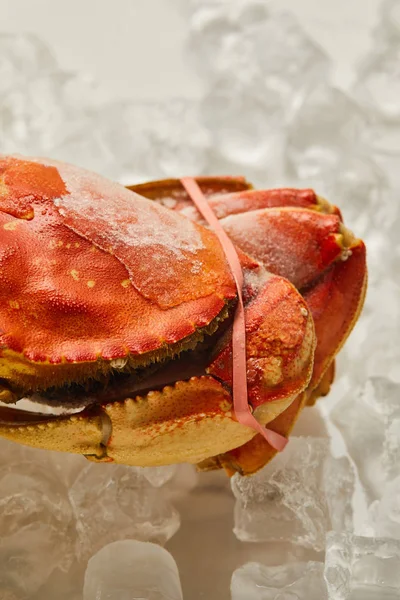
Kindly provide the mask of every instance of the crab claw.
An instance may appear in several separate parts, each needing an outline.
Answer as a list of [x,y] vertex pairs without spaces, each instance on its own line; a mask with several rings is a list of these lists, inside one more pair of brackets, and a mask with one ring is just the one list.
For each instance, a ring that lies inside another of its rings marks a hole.
[[0,406],[0,436],[25,445],[51,450],[83,454],[87,456],[99,456],[103,454],[102,446],[108,424],[105,417],[101,412],[95,413],[88,412],[76,415],[62,416],[52,416]]
[[[275,456],[277,451],[269,444],[265,440],[259,433],[249,441],[241,446],[234,449],[227,453],[221,454],[201,462],[197,466],[200,471],[207,471],[224,468],[228,475],[231,476],[238,472],[242,475],[249,475],[258,471]],[[301,393],[296,398],[284,411],[268,424],[268,428],[284,437],[288,437],[294,426],[306,402],[306,393]]]
[[[160,465],[182,462],[198,463],[215,455],[227,452],[250,441],[256,435],[254,430],[239,423],[235,416],[230,388],[232,374],[230,370],[230,335],[228,330],[221,342],[222,347],[207,371],[206,375],[191,378],[145,394],[110,403],[97,404],[75,415],[59,417],[52,417],[0,407],[0,436],[31,446],[83,454],[92,460],[146,466]],[[249,398],[256,418],[263,424],[270,422],[291,405],[298,395],[307,387],[312,371],[315,342],[313,321],[301,296],[289,282],[279,277],[267,274],[261,269],[258,292],[246,305],[247,361],[249,380]],[[280,327],[285,318],[285,328]],[[253,285],[254,294],[257,286]]]

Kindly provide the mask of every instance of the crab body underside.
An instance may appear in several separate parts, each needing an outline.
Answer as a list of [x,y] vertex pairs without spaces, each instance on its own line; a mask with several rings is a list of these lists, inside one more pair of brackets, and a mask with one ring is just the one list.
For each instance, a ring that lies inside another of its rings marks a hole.
[[[263,466],[277,452],[256,431],[237,422],[232,400],[232,325],[237,299],[235,283],[219,241],[200,216],[179,180],[158,181],[126,188],[81,169],[50,160],[0,156],[0,401],[0,436],[31,446],[82,454],[93,460],[146,466],[183,462],[196,463],[203,469],[224,467],[228,472],[252,473]],[[365,245],[343,226],[340,211],[308,189],[253,190],[243,178],[203,177],[196,180],[223,228],[237,249],[244,277],[248,400],[254,416],[262,424],[287,437],[301,409],[329,391],[334,373],[334,359],[357,319],[362,306],[366,284]],[[12,408],[23,397],[42,405],[62,407],[66,413],[58,416]]]

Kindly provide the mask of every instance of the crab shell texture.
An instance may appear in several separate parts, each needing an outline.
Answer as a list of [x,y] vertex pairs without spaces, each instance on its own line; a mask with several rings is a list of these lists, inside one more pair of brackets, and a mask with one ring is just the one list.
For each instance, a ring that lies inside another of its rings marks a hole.
[[[261,435],[238,422],[233,408],[231,326],[238,293],[221,245],[195,208],[179,180],[158,181],[126,188],[82,169],[56,161],[3,155],[0,159],[0,401],[0,436],[34,447],[84,454],[90,460],[148,466],[184,462],[197,463],[201,469],[225,468],[229,472],[253,473],[273,457],[275,451]],[[334,357],[344,342],[361,311],[366,285],[365,247],[342,223],[340,211],[310,190],[286,189],[255,191],[243,178],[203,177],[196,181],[238,252],[244,276],[248,397],[253,415],[262,424],[287,437],[301,409],[328,392],[334,373]],[[104,390],[76,413],[56,415],[25,411],[10,405],[22,398],[46,397],[49,390],[88,389],[93,382],[104,382]],[[109,385],[122,377],[125,384],[118,396]]]

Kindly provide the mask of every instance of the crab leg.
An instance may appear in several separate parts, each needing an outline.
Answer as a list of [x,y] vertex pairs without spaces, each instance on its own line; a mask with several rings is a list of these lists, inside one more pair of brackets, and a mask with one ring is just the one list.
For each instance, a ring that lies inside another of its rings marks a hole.
[[221,223],[234,243],[245,252],[262,262],[269,271],[287,278],[294,284],[303,296],[313,316],[317,335],[317,345],[314,363],[314,371],[310,386],[311,390],[316,387],[336,354],[342,346],[358,317],[363,301],[366,283],[366,258],[365,245],[347,230],[336,215],[321,214],[314,211],[290,208],[280,208],[255,211],[222,219]]
[[[154,200],[174,210],[181,211],[185,208],[192,207],[193,203],[184,189],[180,180],[175,179],[165,180],[153,181],[142,184],[127,186],[127,188],[149,199]],[[202,176],[195,179],[205,197],[211,198],[220,194],[232,194],[245,191],[252,189],[252,185],[246,181],[244,177],[206,177]]]
[[[290,234],[292,228],[286,226],[287,240],[283,249],[279,244],[281,233],[279,227],[273,226],[276,219],[279,223],[279,214],[272,210],[257,211],[236,217],[229,217],[221,221],[232,239],[244,250],[263,261],[269,269],[293,279],[298,286],[313,316],[317,341],[314,360],[313,374],[306,393],[302,395],[267,427],[285,436],[289,433],[305,403],[313,404],[319,396],[327,394],[334,375],[334,357],[345,341],[357,319],[363,303],[366,285],[366,255],[364,243],[357,240],[338,222],[336,231],[330,219],[338,218],[321,215],[325,222],[325,231],[316,215],[309,211],[293,212],[292,208],[289,215],[298,219],[304,225],[301,229],[301,244],[296,244],[295,230]],[[230,475],[236,470],[244,474],[251,474],[259,469],[277,453],[259,434],[243,446],[200,464],[198,468],[205,469],[224,467]],[[257,244],[255,232],[262,222],[268,244]],[[306,272],[300,268],[308,253],[313,268]],[[304,213],[310,213],[310,220],[303,221]],[[288,215],[287,209],[282,209],[281,214]],[[309,253],[314,243],[314,254]],[[314,235],[308,235],[314,226]],[[294,265],[293,278],[290,272]]]
[[[230,346],[227,342],[212,364],[207,375],[177,382],[173,385],[119,402],[98,405],[79,414],[61,418],[33,415],[17,415],[21,412],[0,407],[0,436],[32,446],[64,451],[82,453],[94,460],[140,465],[160,465],[175,462],[199,462],[217,453],[224,453],[251,440],[255,431],[238,423],[233,410],[230,389],[231,376],[229,372]],[[246,306],[247,360],[249,379],[249,397],[256,418],[263,424],[270,422],[286,409],[307,386],[311,375],[315,342],[313,322],[303,299],[289,282],[279,277],[266,275],[266,281],[261,280],[259,293]],[[285,316],[285,329],[280,325]]]
[[[198,184],[216,216],[220,219],[233,214],[240,214],[255,210],[266,208],[289,207],[306,208],[329,214],[335,214],[341,218],[340,210],[315,193],[312,189],[285,188],[264,190],[254,190],[251,185],[242,178],[220,177],[200,177],[195,179]],[[128,186],[129,189],[149,199],[154,200],[178,212],[182,212],[194,221],[204,223],[203,219],[186,192],[183,188],[180,180],[162,180],[138,185]]]

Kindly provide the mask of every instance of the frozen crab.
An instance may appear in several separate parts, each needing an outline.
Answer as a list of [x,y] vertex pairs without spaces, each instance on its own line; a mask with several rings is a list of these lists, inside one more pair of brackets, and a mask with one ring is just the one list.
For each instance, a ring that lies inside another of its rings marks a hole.
[[[179,180],[158,181],[126,188],[82,169],[51,160],[2,156],[0,160],[0,401],[0,436],[35,447],[82,454],[92,460],[147,466],[183,462],[197,463],[203,469],[225,467],[228,472],[252,473],[271,459],[275,451],[261,435],[238,422],[232,403],[231,331],[238,291],[217,236],[206,226]],[[285,189],[256,191],[242,178],[199,177],[197,182],[238,252],[244,275],[248,400],[256,420],[287,437],[302,407],[328,392],[334,373],[334,357],[344,342],[361,311],[366,283],[365,246],[342,223],[340,212],[310,190]],[[21,410],[13,405],[28,398],[37,411]]]

